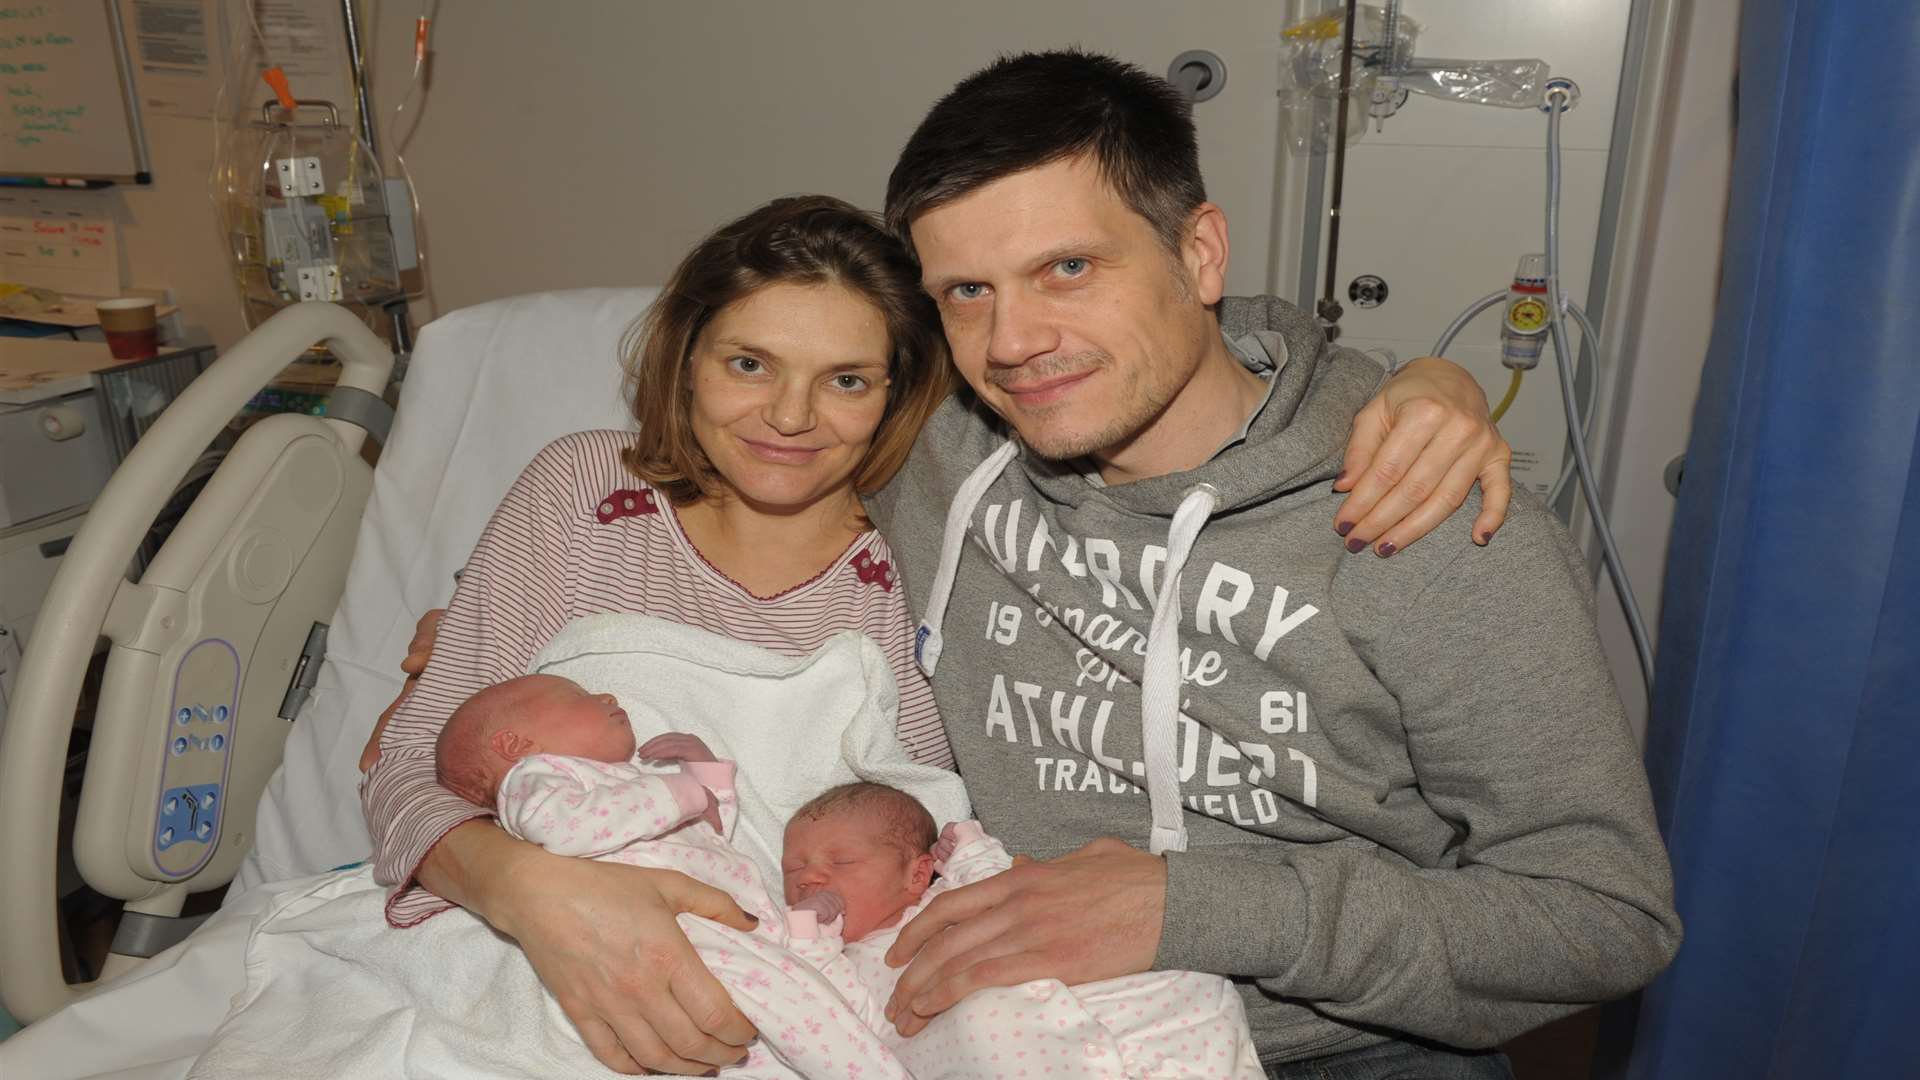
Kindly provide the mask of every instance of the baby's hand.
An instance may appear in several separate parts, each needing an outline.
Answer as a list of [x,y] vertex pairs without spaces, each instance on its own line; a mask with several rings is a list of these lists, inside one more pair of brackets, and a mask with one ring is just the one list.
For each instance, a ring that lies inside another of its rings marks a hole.
[[643,759],[660,761],[711,762],[718,760],[708,746],[697,736],[682,732],[672,732],[655,737],[638,748],[638,756]]
[[960,841],[955,827],[957,823],[949,822],[943,829],[939,839],[931,849],[931,853],[934,857],[936,864],[945,864],[952,856]]
[[837,892],[830,890],[820,890],[798,901],[791,906],[792,910],[801,910],[813,912],[817,917],[818,924],[824,926],[842,915],[845,910],[845,901]]
[[944,867],[952,857],[959,846],[984,837],[984,829],[976,820],[950,822],[944,826],[939,839],[931,850],[937,868]]

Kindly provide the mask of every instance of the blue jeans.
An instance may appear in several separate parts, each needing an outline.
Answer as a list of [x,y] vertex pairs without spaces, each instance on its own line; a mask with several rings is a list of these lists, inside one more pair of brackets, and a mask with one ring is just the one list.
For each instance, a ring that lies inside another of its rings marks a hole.
[[1269,1080],[1515,1080],[1507,1056],[1497,1051],[1462,1052],[1409,1042],[1394,1041],[1313,1059],[1265,1065]]

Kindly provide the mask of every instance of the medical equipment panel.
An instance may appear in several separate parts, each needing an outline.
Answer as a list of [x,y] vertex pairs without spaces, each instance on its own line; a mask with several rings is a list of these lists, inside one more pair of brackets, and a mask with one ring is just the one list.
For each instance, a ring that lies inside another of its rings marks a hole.
[[44,517],[87,505],[100,491],[112,471],[159,414],[212,360],[211,346],[168,347],[157,357],[130,362],[113,361],[98,343],[9,339],[10,350],[5,359],[7,383],[0,387],[0,531],[41,523]]
[[105,484],[117,461],[96,394],[91,389],[23,404],[0,404],[0,528],[9,528],[88,503]]
[[[0,629],[9,632],[16,640],[16,648],[23,648],[33,622],[71,538],[83,524],[84,512],[76,510],[47,516],[27,525],[0,531]],[[16,663],[0,674],[0,698],[10,687],[10,673],[19,670]],[[0,722],[4,721],[4,709],[0,707]]]
[[386,305],[404,302],[384,183],[376,156],[331,102],[286,99],[262,104],[255,113],[236,116],[224,127],[216,164],[215,197],[222,214],[232,264],[249,326],[256,326],[279,309],[303,301],[337,301],[357,311],[370,327],[384,327]]
[[[315,623],[329,617],[368,489],[371,478],[361,462],[342,459],[337,441],[313,418],[288,414],[264,419],[248,433],[257,451],[218,472],[175,533],[187,542],[163,548],[140,585],[124,584],[109,610],[106,628],[115,641],[103,687],[75,838],[76,860],[89,883],[102,892],[130,899],[203,870],[229,875],[245,852],[250,832],[225,826],[227,808],[249,816],[280,754],[289,722],[276,715],[307,635]],[[256,657],[284,658],[259,666]],[[220,537],[210,549],[200,545],[209,537]]]
[[153,835],[153,858],[161,873],[170,877],[186,876],[203,865],[213,852],[224,802],[220,793],[227,777],[241,673],[238,651],[226,640],[211,638],[196,643],[182,658],[172,692],[171,716],[175,722],[158,733],[166,748],[162,756],[159,807]]

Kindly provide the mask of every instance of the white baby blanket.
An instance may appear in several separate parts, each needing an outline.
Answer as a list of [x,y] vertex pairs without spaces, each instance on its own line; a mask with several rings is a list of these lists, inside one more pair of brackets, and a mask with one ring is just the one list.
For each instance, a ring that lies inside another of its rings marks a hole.
[[639,743],[666,731],[687,731],[704,739],[719,759],[737,762],[740,818],[732,842],[760,866],[772,893],[780,893],[780,854],[785,823],[802,804],[831,786],[861,780],[885,783],[916,796],[940,825],[972,816],[961,778],[944,769],[913,763],[895,737],[899,698],[884,653],[867,637],[851,631],[838,634],[809,656],[783,657],[751,645],[666,620],[633,614],[606,614],[579,619],[565,627],[532,661],[529,671],[566,676],[593,693],[613,692],[628,712]]
[[[272,1076],[292,1080],[381,1075],[446,1078],[520,1078],[612,1075],[591,1057],[518,948],[463,910],[447,911],[410,930],[391,930],[383,920],[384,892],[363,869],[287,884],[272,901],[247,942],[246,985],[191,1076],[211,1080]],[[940,823],[969,817],[964,787],[952,772],[913,763],[896,740],[897,693],[883,653],[859,633],[840,634],[809,656],[791,658],[661,619],[607,614],[570,623],[536,658],[530,670],[567,676],[593,692],[614,692],[629,713],[639,742],[671,729],[697,734],[722,758],[738,762],[739,815],[733,840],[759,865],[774,896],[780,893],[779,859],[784,823],[801,804],[831,785],[863,779],[891,784],[918,796]]]

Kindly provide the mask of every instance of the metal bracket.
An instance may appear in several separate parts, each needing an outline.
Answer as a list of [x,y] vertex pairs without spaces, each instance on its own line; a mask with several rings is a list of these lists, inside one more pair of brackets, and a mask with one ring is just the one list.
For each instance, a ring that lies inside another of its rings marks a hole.
[[314,623],[310,629],[295,667],[289,686],[276,715],[285,720],[293,721],[316,683],[324,658],[329,628],[328,624]]
[[299,297],[302,301],[336,301],[342,299],[341,275],[337,266],[331,263],[301,267],[296,270],[296,286]]
[[367,391],[352,387],[336,387],[329,391],[325,417],[356,425],[366,431],[378,442],[385,446],[394,420],[394,409],[382,398]]
[[210,917],[211,913],[192,916],[172,917],[155,915],[133,911],[122,912],[110,949],[111,953],[138,958],[150,958],[182,941]]
[[325,183],[320,159],[316,155],[278,159],[275,163],[275,173],[277,184],[277,194],[284,198],[325,194]]

